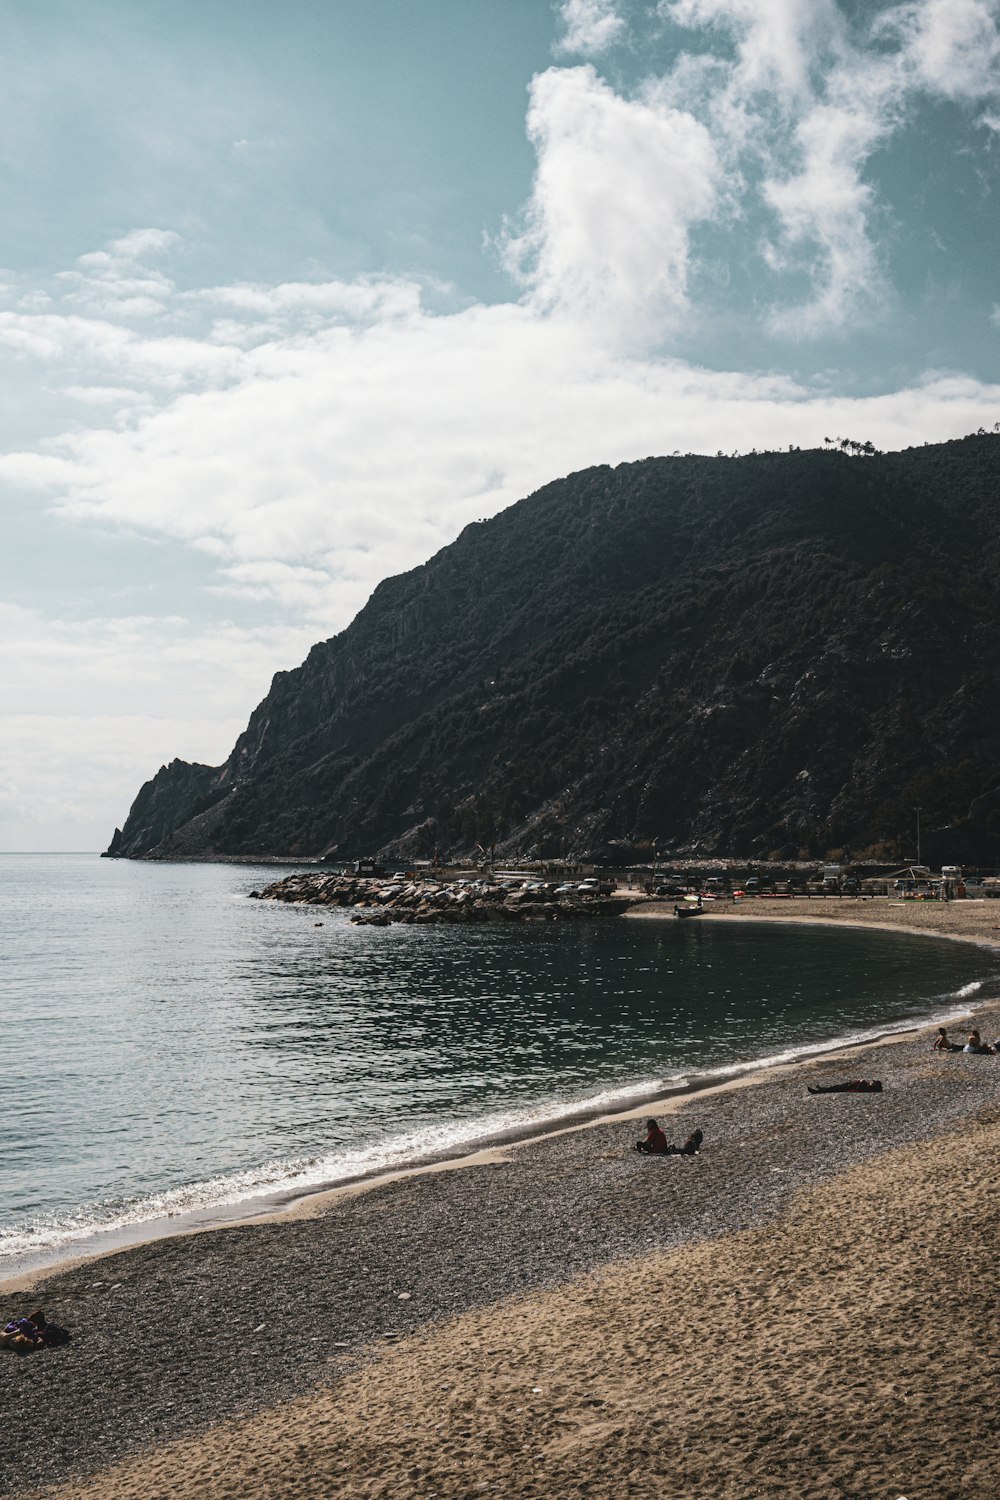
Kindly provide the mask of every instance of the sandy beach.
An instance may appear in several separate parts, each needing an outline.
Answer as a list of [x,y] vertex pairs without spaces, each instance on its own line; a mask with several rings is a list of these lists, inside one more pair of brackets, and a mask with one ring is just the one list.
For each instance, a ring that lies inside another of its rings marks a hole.
[[[748,898],[737,903],[721,899],[707,903],[704,915],[714,920],[790,921],[828,924],[837,923],[888,930],[905,931],[1000,946],[1000,901],[991,899],[947,902],[904,901],[877,897],[793,897],[789,898]],[[673,919],[674,900],[644,902],[627,912],[628,919]]]
[[[1000,1140],[1000,1058],[933,1054],[927,1030],[672,1101],[664,1123],[675,1140],[699,1125],[706,1145],[697,1160],[646,1160],[627,1149],[640,1131],[634,1118],[609,1119],[491,1153],[464,1169],[404,1178],[326,1201],[309,1214],[158,1242],[49,1275],[29,1297],[76,1333],[68,1349],[0,1359],[0,1402],[8,1438],[0,1455],[0,1491],[71,1497],[246,1496],[569,1496],[994,1498],[1000,1491],[993,1282],[998,1223],[994,1165]],[[853,921],[918,929],[996,944],[1000,913],[990,902],[916,907],[886,902],[785,902],[779,919]],[[883,1094],[810,1096],[806,1085],[862,1076],[883,1079]],[[699,920],[776,919],[769,903],[755,902]],[[25,1311],[29,1294],[2,1291],[0,1315]],[[976,1016],[991,1037],[1000,1029],[1000,1008],[989,1002]]]

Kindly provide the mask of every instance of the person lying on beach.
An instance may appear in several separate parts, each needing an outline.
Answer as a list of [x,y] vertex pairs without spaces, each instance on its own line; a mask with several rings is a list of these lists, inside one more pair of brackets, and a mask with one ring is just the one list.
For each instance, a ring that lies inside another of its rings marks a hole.
[[664,1134],[654,1120],[647,1121],[648,1133],[646,1139],[635,1143],[635,1150],[646,1154],[679,1155],[692,1156],[698,1153],[703,1139],[703,1132],[697,1128],[682,1146],[668,1144]]
[[988,1055],[992,1055],[992,1049],[988,1046],[983,1044],[979,1030],[977,1029],[970,1033],[966,1044],[962,1050],[966,1053],[973,1054]]
[[70,1337],[66,1330],[48,1322],[43,1311],[39,1309],[24,1317],[8,1322],[0,1332],[0,1348],[7,1348],[27,1353],[43,1346],[57,1346],[68,1342]]
[[43,1341],[42,1330],[35,1321],[37,1313],[8,1322],[0,1333],[0,1348],[16,1349],[22,1353],[40,1347]]
[[807,1091],[811,1094],[842,1093],[883,1093],[883,1086],[881,1080],[853,1080],[837,1084],[825,1086],[809,1086]]

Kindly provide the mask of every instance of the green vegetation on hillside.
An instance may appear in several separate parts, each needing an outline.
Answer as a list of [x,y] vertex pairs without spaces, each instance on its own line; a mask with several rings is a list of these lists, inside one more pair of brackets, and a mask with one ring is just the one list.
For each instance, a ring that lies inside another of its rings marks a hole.
[[303,666],[277,676],[225,766],[215,769],[173,762],[142,789],[112,852],[426,856],[497,844],[509,853],[582,853],[655,841],[660,850],[754,854],[903,848],[920,806],[928,839],[939,829],[955,859],[1000,851],[1000,484],[1000,438],[984,435],[888,455],[845,438],[824,451],[660,458],[573,474],[464,533],[425,565],[382,583],[347,631],[313,648]]

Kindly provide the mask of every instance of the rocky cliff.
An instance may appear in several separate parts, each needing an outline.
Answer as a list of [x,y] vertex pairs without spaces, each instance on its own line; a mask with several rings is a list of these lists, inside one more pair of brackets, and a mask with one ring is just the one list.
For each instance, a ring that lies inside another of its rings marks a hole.
[[494,842],[505,853],[593,853],[655,842],[665,852],[817,854],[840,848],[910,852],[915,808],[954,858],[996,858],[1000,844],[1000,437],[984,436],[869,458],[825,450],[726,458],[676,457],[591,469],[553,483],[489,521],[473,525],[425,565],[382,583],[347,630],[315,647],[298,669],[278,674],[223,767],[171,762],[142,788],[109,854],[166,857],[207,854],[414,857],[459,854]]

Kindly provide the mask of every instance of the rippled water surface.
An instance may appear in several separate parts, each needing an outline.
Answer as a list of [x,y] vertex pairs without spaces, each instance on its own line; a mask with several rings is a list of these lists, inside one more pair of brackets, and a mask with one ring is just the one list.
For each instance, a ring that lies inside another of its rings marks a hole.
[[992,976],[993,959],[975,947],[881,933],[741,924],[608,922],[591,926],[353,927],[342,913],[245,899],[279,872],[231,865],[154,865],[52,855],[0,857],[0,1005],[5,1063],[0,1072],[0,1267],[38,1251],[64,1249],[97,1227],[141,1224],[159,1216],[337,1180],[425,1150],[454,1146],[515,1123],[548,1118],[599,1098],[611,1105],[625,1092],[887,1029],[908,1018],[946,1012]]

